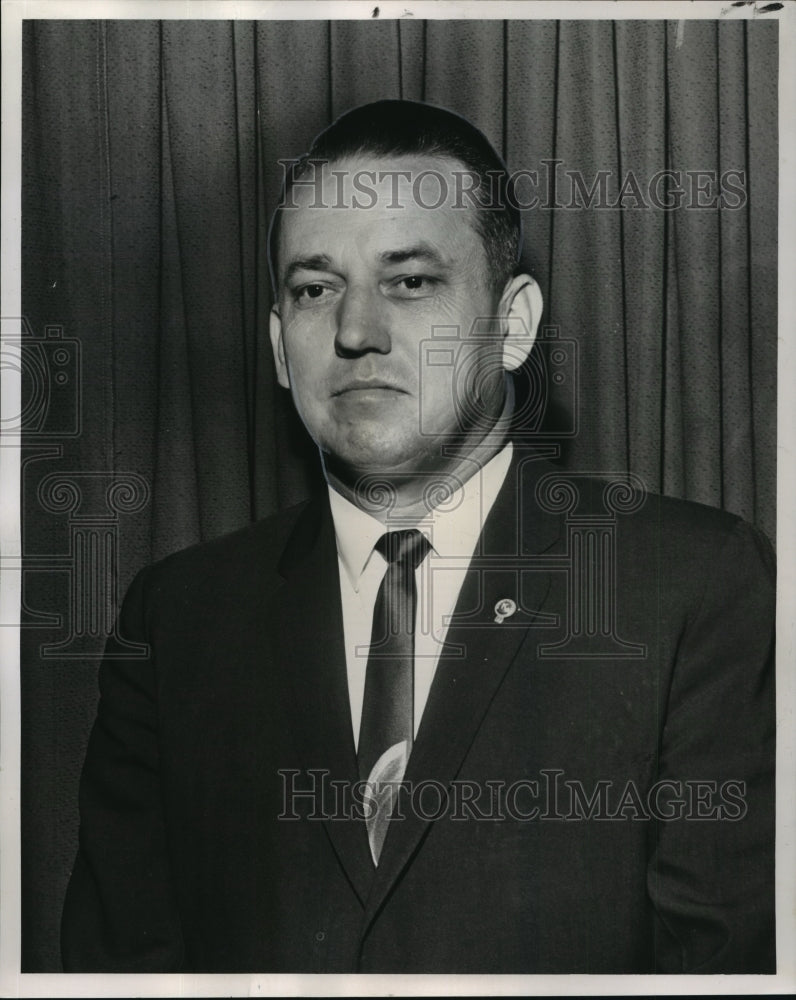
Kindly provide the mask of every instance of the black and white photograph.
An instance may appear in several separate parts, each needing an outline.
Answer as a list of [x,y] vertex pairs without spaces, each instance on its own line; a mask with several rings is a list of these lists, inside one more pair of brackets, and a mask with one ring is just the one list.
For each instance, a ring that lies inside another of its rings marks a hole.
[[791,3],[61,3],[4,3],[2,396],[0,972],[3,996],[272,994],[789,992],[794,986],[794,516],[793,285],[794,7]]

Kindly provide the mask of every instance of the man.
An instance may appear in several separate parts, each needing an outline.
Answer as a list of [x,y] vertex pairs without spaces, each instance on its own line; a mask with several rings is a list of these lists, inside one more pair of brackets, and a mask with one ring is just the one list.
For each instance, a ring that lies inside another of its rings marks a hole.
[[530,276],[516,273],[521,229],[506,169],[482,134],[458,116],[430,106],[389,100],[352,111],[333,124],[289,173],[272,232],[272,265],[278,294],[270,325],[277,372],[318,446],[329,489],[322,497],[230,536],[180,553],[138,574],[122,608],[122,634],[151,646],[146,662],[108,658],[102,669],[100,706],[82,780],[80,847],[64,910],[63,949],[66,970],[325,972],[773,972],[773,590],[771,549],[755,530],[727,513],[642,493],[630,480],[602,482],[557,470],[529,440],[511,442],[511,372],[529,354],[542,306],[538,287]]

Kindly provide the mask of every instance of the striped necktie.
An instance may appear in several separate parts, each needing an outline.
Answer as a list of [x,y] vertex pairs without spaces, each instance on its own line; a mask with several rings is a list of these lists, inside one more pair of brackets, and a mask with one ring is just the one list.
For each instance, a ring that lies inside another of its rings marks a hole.
[[373,863],[378,864],[394,802],[411,752],[414,734],[414,636],[417,598],[415,572],[430,548],[428,540],[416,529],[387,532],[377,541],[376,548],[386,559],[388,566],[375,602],[370,649],[367,668],[358,751],[359,778],[368,783],[365,799],[368,810],[366,822]]

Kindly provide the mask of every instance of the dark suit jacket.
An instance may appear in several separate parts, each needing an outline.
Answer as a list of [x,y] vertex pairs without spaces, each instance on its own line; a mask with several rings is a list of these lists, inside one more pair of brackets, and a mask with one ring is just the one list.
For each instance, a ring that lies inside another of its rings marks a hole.
[[[334,529],[325,498],[165,559],[136,577],[122,610],[123,633],[152,647],[149,659],[107,659],[100,671],[101,700],[82,778],[80,848],[64,907],[63,954],[67,971],[330,972],[773,972],[773,563],[769,544],[740,519],[697,504],[620,491],[607,499],[602,482],[573,480],[580,499],[548,479],[555,468],[519,452],[485,527],[478,556],[468,572],[405,777],[424,794],[391,826],[377,872],[371,864],[363,822],[317,790],[339,790],[357,779],[348,700]],[[519,605],[515,614],[496,624],[494,604],[508,595]],[[459,807],[439,808],[458,785]],[[319,794],[286,799],[286,790],[311,789]]]

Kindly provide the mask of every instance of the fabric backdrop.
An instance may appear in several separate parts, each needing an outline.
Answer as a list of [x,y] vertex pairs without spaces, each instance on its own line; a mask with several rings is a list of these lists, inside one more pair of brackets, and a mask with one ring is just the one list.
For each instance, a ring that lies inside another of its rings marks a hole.
[[[316,457],[274,376],[267,335],[270,295],[264,241],[283,175],[278,160],[297,156],[332,118],[354,105],[381,98],[423,99],[464,114],[485,132],[513,170],[556,171],[555,199],[526,213],[525,265],[542,285],[548,339],[562,341],[561,384],[552,384],[542,426],[559,436],[562,463],[570,469],[637,473],[651,489],[734,510],[774,536],[775,462],[777,209],[777,24],[763,21],[612,22],[368,20],[350,22],[26,21],[23,58],[23,306],[32,346],[24,384],[31,397],[23,472],[26,570],[23,646],[23,969],[57,972],[60,908],[76,845],[78,776],[96,703],[96,667],[118,599],[139,567],[189,544],[227,532],[305,497],[318,477]],[[590,189],[602,170],[612,200],[629,173],[622,209],[582,205],[571,188],[575,172]],[[664,169],[676,171],[658,192],[686,191],[672,211],[650,204],[650,183]],[[740,189],[721,210],[707,206],[722,174]],[[528,387],[552,356],[550,350],[518,380]]]

